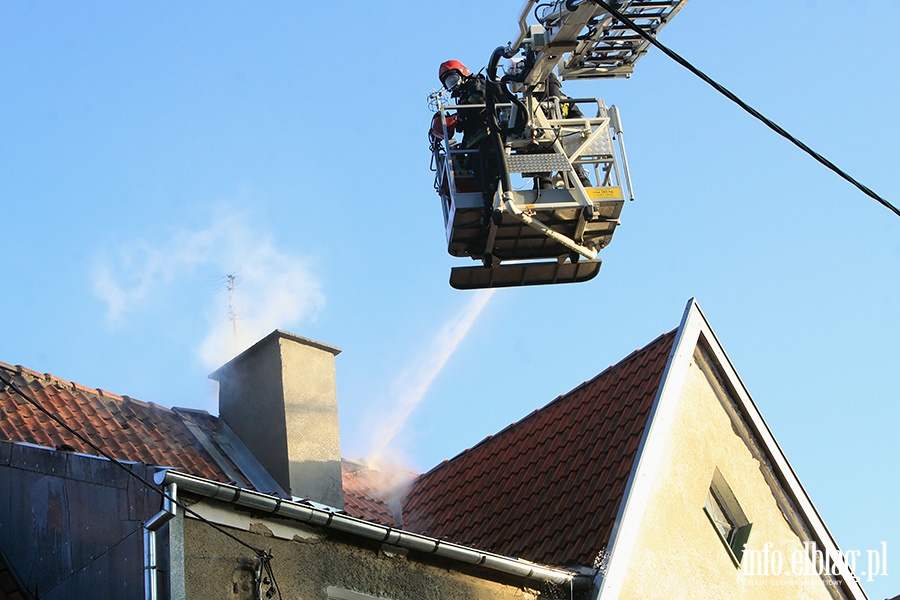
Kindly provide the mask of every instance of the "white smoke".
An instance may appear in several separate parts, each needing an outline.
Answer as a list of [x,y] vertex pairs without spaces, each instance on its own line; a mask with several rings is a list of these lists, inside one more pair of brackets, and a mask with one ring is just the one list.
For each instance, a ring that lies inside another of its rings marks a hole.
[[392,441],[405,426],[410,417],[422,401],[435,378],[463,340],[493,294],[493,290],[482,290],[475,293],[470,301],[455,315],[449,321],[435,337],[428,350],[419,354],[423,358],[409,366],[394,382],[390,390],[390,396],[393,406],[384,414],[380,423],[376,423],[370,452],[366,460],[368,464],[377,465],[386,459],[397,460],[396,451],[389,448]]
[[216,229],[223,229],[226,225],[218,224],[209,229],[197,232],[179,231],[169,238],[155,243],[144,241],[131,241],[116,248],[114,261],[104,257],[96,260],[92,274],[92,285],[94,293],[107,304],[107,319],[111,325],[118,325],[125,319],[127,312],[141,309],[152,295],[204,262],[208,261],[215,247]]
[[[324,305],[324,294],[309,259],[288,254],[279,249],[268,233],[252,225],[250,215],[241,211],[220,209],[207,227],[195,230],[179,230],[154,242],[133,242],[116,249],[113,258],[106,256],[97,260],[92,273],[93,291],[106,304],[108,321],[114,326],[147,309],[152,298],[161,296],[166,288],[186,285],[189,278],[223,282],[219,289],[214,289],[192,309],[208,318],[207,330],[197,350],[206,368],[214,369],[274,329],[290,327],[315,316]],[[239,318],[233,323],[230,317],[229,296],[224,286],[225,275],[237,271],[236,312]]]

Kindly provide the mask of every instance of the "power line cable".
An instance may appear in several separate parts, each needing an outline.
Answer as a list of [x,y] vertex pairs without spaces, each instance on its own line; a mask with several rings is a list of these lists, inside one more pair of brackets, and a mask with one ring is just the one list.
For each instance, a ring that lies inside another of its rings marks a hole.
[[610,3],[603,0],[589,0],[606,10],[614,17],[672,59],[687,69],[744,110],[812,157],[817,161],[856,187],[865,194],[893,212],[896,216],[900,216],[900,210],[888,201],[841,169],[829,160],[811,148],[748,104],[722,85],[718,83],[681,56],[661,43],[652,35],[636,24]]
[[[55,414],[44,407],[37,401],[24,392],[10,378],[9,380],[0,372],[0,382],[10,389],[53,421],[102,456],[151,489],[157,492],[164,498],[169,500],[182,509],[185,513],[190,515],[246,548],[255,553],[274,583],[274,575],[272,571],[270,562],[273,557],[271,553],[250,545],[198,513],[178,500],[173,498],[162,489],[134,471],[100,447],[88,438],[71,427]],[[280,589],[277,596],[281,597]]]

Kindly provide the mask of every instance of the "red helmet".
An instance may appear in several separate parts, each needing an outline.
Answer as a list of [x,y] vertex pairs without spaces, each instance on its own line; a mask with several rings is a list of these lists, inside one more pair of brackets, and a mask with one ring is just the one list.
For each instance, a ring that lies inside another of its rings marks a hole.
[[439,79],[443,85],[446,76],[450,73],[454,71],[458,72],[462,76],[468,77],[471,73],[467,67],[461,62],[457,60],[449,60],[441,63],[439,70]]

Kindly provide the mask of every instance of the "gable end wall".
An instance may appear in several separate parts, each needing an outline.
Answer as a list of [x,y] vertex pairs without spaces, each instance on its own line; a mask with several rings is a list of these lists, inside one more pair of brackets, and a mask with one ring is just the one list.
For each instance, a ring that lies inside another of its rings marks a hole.
[[[798,526],[800,522],[774,478],[758,444],[746,442],[747,426],[735,417],[738,413],[733,399],[719,383],[720,379],[700,352],[695,351],[678,398],[666,445],[649,494],[620,598],[673,597],[713,597],[760,600],[783,597],[827,600],[843,596],[833,580],[820,578],[805,557],[803,543],[811,540]],[[704,503],[714,472],[718,467],[753,525],[742,565],[737,567],[703,510]],[[776,556],[780,557],[782,574],[776,575]],[[800,574],[795,574],[792,562],[797,555]]]

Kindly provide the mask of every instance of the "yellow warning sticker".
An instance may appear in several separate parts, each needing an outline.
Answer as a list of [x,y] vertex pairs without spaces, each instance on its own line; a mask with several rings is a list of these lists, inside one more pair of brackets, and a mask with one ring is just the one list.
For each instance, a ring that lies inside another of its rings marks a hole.
[[586,192],[589,198],[596,200],[601,199],[619,199],[623,198],[622,189],[621,187],[592,187],[586,188]]

